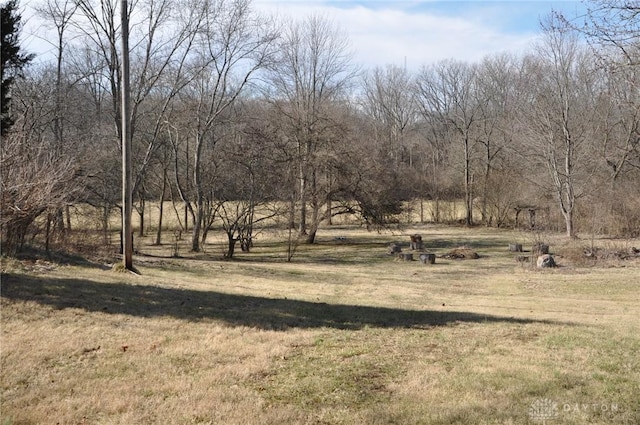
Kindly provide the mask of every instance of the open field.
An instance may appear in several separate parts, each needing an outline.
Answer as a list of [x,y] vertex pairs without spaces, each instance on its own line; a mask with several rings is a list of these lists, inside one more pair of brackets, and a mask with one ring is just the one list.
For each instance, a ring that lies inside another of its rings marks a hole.
[[[0,424],[576,424],[640,424],[640,259],[579,261],[578,253],[592,241],[564,241],[561,237],[496,230],[425,226],[394,233],[369,233],[357,227],[337,226],[319,231],[317,246],[300,246],[292,263],[287,263],[282,234],[262,233],[252,253],[239,253],[234,261],[219,260],[223,241],[212,238],[205,253],[193,256],[182,243],[180,258],[171,258],[171,243],[151,247],[151,236],[138,242],[142,254],[133,259],[141,275],[112,272],[107,264],[80,262],[61,266],[42,261],[3,260]],[[386,253],[389,242],[408,242],[408,233],[422,233],[427,251],[442,255],[463,244],[481,255],[476,261],[438,258],[435,265],[395,261]],[[526,248],[541,239],[549,243],[561,267],[542,271],[516,262],[506,245],[519,241]],[[596,240],[597,245],[626,250],[640,241]]]
[[[72,227],[76,229],[102,229],[103,210],[84,204],[71,206],[70,211]],[[404,213],[400,214],[397,218],[405,223],[419,223],[423,221],[433,221],[434,211],[436,207],[434,201],[426,200],[415,200],[404,204]],[[163,204],[164,213],[163,218],[163,229],[169,230],[168,237],[173,230],[181,227],[184,223],[184,204],[180,202],[173,203],[166,200]],[[465,214],[463,201],[439,201],[439,209],[442,222],[453,222],[464,219]],[[151,233],[156,231],[159,218],[159,202],[147,201],[145,207],[145,232]],[[345,214],[332,217],[334,224],[339,225],[359,224],[363,220],[351,214]],[[121,226],[121,217],[119,209],[112,209],[108,216],[108,226],[113,231],[119,230]],[[139,212],[135,208],[132,217],[132,224],[135,229],[139,230],[140,220]],[[481,212],[478,210],[474,212],[478,218]],[[270,220],[266,224],[274,224],[274,220]],[[188,219],[191,227],[191,218]],[[287,219],[280,217],[281,221]],[[423,219],[421,220],[421,208]]]

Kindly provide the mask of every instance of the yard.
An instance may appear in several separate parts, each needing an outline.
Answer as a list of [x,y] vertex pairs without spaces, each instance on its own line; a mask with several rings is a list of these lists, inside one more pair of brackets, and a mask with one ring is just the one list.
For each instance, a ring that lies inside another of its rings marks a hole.
[[[220,259],[224,241],[212,241],[205,253],[189,254],[185,240],[178,259],[172,242],[152,247],[152,236],[138,242],[143,254],[133,258],[140,275],[115,272],[104,262],[79,260],[61,264],[42,260],[3,260],[0,424],[544,424],[640,424],[640,258],[582,258],[583,248],[594,244],[610,252],[627,250],[640,242],[604,239],[567,241],[557,236],[491,229],[428,226],[378,233],[347,225],[321,229],[317,246],[300,245],[290,263],[280,234],[265,232],[259,236],[251,253],[239,253],[232,262]],[[541,239],[549,243],[560,267],[540,271],[529,263],[517,263],[507,245],[519,241],[526,249]],[[408,234],[421,233],[427,250],[439,256],[433,265],[395,260],[386,253],[389,242],[408,244]],[[481,257],[473,260],[448,259],[443,255],[461,245],[473,250]]]

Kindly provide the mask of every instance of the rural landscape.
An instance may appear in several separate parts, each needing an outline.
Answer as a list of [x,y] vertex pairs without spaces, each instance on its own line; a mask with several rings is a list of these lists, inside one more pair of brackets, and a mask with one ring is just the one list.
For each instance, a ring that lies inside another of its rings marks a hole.
[[[248,0],[133,1],[99,0],[44,0],[23,5],[11,0],[0,3],[2,36],[1,147],[0,425],[179,424],[572,424],[639,424],[640,412],[640,5],[622,0],[591,0],[579,20],[552,10],[540,19],[540,34],[525,53],[499,52],[475,63],[451,58],[412,69],[394,64],[367,69],[354,62],[346,32],[326,15],[309,15],[297,20],[263,14]],[[39,59],[20,44],[26,14],[47,29],[50,57]]]

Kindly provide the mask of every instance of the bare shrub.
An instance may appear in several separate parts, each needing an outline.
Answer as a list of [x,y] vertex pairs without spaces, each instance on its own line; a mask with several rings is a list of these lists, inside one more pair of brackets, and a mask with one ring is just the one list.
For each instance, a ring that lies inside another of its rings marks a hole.
[[640,237],[640,199],[637,195],[638,191],[637,182],[632,179],[625,182],[616,182],[615,186],[600,190],[597,194],[588,198],[580,210],[577,219],[577,223],[581,232],[586,232],[591,234],[608,235],[623,238],[635,238]]
[[78,190],[71,160],[53,154],[45,143],[34,143],[17,132],[4,139],[0,161],[1,185],[1,200],[0,223],[2,230],[2,253],[6,255],[15,255],[25,244],[26,237],[37,218],[46,212],[64,207]]
[[595,239],[586,243],[580,240],[576,240],[560,248],[562,257],[570,263],[576,266],[585,267],[595,266],[606,267],[610,267],[620,265],[625,262],[636,260],[640,258],[634,251],[633,243],[631,240],[617,239]]

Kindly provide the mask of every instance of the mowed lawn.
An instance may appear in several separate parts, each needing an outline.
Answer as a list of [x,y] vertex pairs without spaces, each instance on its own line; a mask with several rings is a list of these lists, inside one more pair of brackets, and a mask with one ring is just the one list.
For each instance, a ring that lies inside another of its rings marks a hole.
[[[640,424],[640,259],[581,259],[582,248],[593,243],[613,251],[629,249],[635,241],[589,240],[565,241],[558,235],[537,235],[508,231],[425,226],[393,232],[371,233],[357,227],[339,226],[320,230],[317,246],[299,246],[291,263],[287,263],[282,233],[259,235],[252,253],[238,253],[233,262],[219,259],[224,247],[213,239],[204,254],[190,255],[185,245],[179,251],[183,258],[171,258],[172,243],[154,248],[150,240],[137,242],[141,254],[133,258],[141,275],[114,272],[105,264],[86,262],[64,265],[38,261],[3,260],[0,424],[556,424]],[[531,264],[516,262],[507,244],[519,242],[527,249],[539,239],[549,243],[560,268],[537,271]],[[422,233],[425,249],[438,255],[435,265],[397,261],[387,254],[387,244],[398,241],[407,245],[411,233]],[[442,256],[463,245],[481,255],[475,260],[450,259]]]

